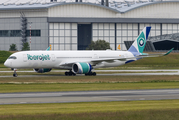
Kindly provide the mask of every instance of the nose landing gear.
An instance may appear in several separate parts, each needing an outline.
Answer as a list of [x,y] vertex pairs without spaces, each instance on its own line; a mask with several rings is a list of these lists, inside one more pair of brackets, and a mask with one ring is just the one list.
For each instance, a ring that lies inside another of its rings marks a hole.
[[13,77],[17,77],[18,76],[16,72],[18,70],[14,68],[11,69],[14,70]]

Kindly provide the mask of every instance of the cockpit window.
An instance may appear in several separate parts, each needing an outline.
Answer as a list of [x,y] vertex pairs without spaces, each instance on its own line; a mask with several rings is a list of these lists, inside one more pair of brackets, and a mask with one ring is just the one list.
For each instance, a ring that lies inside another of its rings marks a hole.
[[14,56],[11,56],[7,59],[18,59]]

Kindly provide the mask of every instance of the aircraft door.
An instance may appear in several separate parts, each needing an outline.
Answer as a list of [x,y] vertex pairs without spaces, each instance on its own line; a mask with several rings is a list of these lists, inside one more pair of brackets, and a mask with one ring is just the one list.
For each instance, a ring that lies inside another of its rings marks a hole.
[[52,62],[55,62],[55,55],[54,54],[50,55],[52,56]]
[[26,62],[27,62],[27,55],[25,54],[23,54],[23,61]]
[[98,59],[100,57],[96,54],[95,54],[91,57],[94,59]]

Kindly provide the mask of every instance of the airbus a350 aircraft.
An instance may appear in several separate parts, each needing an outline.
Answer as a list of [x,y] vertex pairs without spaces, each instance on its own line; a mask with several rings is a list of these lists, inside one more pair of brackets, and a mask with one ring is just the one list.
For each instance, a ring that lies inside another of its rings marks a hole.
[[144,57],[154,57],[166,55],[170,53],[173,49],[172,49],[168,52],[164,54],[149,54],[143,53],[143,52],[151,27],[145,27],[138,37],[136,39],[129,49],[128,51],[114,51],[110,50],[100,51],[93,51],[95,50],[89,51],[37,51],[26,51],[18,52],[13,54],[5,61],[4,65],[14,70],[14,72],[13,76],[15,77],[17,76],[16,69],[32,68],[37,72],[39,73],[50,72],[52,68],[69,70],[69,72],[65,72],[65,75],[70,75],[68,76],[79,74],[92,75],[96,75],[96,73],[91,71],[94,69],[99,68],[110,67],[114,67],[126,64],[140,59]]

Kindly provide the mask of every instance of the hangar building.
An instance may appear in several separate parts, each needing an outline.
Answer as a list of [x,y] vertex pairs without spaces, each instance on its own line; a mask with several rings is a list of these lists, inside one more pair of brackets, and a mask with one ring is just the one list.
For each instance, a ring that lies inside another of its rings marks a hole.
[[31,45],[31,50],[44,50],[51,44],[53,50],[84,50],[90,44],[91,40],[95,41],[99,39],[109,42],[112,49],[116,51],[119,44],[121,49],[126,51],[144,27],[145,26],[151,26],[152,28],[150,33],[150,37],[146,48],[148,51],[169,49],[174,46],[177,51],[179,48],[178,44],[179,40],[179,1],[166,1],[162,0],[158,1],[153,0],[151,1],[135,1],[105,0],[71,0],[67,1],[59,0],[0,0],[0,50],[9,50],[9,48],[12,43],[16,44],[18,50],[21,50],[22,46],[22,41],[28,41]]

